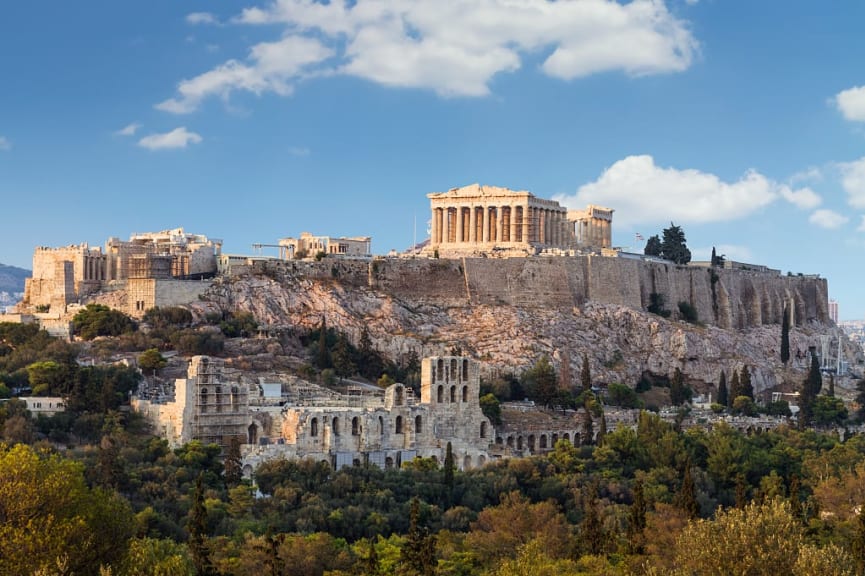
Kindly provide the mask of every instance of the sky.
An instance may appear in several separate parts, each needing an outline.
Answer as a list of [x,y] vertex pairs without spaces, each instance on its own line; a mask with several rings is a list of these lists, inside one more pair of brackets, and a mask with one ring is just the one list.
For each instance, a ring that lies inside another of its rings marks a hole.
[[224,252],[254,255],[253,243],[271,244],[304,231],[335,236],[370,235],[374,254],[405,249],[425,237],[430,216],[427,194],[476,183],[521,189],[576,209],[592,203],[614,208],[613,244],[635,251],[672,222],[682,227],[695,260],[708,258],[712,248],[731,259],[828,278],[830,297],[838,299],[841,319],[865,319],[865,291],[858,285],[865,238],[865,2],[858,0],[827,3],[799,0],[387,0],[65,1],[5,2],[0,15],[0,262],[29,268],[35,246],[102,245],[108,237],[179,227],[224,240]]

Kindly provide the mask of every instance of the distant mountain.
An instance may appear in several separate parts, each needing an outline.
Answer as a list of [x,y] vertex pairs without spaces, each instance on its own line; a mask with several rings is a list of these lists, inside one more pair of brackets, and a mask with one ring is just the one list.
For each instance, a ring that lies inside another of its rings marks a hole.
[[30,271],[23,268],[18,268],[14,266],[8,266],[5,264],[0,264],[0,292],[9,292],[11,293],[24,292],[24,278],[30,278]]
[[0,264],[0,313],[7,306],[11,306],[23,296],[25,279],[31,276],[31,271],[17,267]]

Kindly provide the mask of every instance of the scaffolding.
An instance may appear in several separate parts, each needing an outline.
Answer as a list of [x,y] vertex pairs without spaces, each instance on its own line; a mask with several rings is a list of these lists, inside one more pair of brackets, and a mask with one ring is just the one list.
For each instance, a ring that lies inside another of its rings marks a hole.
[[248,432],[246,428],[249,412],[248,388],[239,382],[228,382],[224,380],[224,364],[222,360],[206,357],[194,357],[189,376],[194,379],[194,405],[192,434],[194,438],[206,443],[214,443],[226,449],[232,437],[246,438]]

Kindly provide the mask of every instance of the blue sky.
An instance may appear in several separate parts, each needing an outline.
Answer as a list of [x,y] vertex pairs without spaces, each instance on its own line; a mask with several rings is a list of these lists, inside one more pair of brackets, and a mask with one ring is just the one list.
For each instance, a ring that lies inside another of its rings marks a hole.
[[84,242],[100,246],[107,237],[178,227],[224,239],[227,253],[252,253],[252,243],[270,243],[305,231],[335,235],[372,235],[374,253],[404,249],[425,232],[430,209],[425,195],[476,182],[524,190],[579,208],[590,202],[614,207],[614,244],[638,248],[634,233],[648,237],[673,222],[683,227],[695,259],[707,258],[712,246],[731,258],[827,277],[844,319],[865,318],[865,292],[858,287],[865,228],[865,3],[855,0],[821,3],[803,0],[637,0],[629,3],[604,0],[363,0],[325,3],[308,0],[221,2],[154,0],[146,2],[33,0],[5,5],[0,15],[0,262],[29,268],[33,248]]

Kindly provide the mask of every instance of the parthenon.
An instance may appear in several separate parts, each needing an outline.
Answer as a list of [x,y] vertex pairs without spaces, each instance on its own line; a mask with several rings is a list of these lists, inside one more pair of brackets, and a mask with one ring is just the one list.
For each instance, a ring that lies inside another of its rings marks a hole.
[[[554,200],[541,199],[526,191],[516,191],[501,187],[473,184],[445,192],[428,194],[432,212],[430,249],[445,255],[496,251],[504,253],[533,253],[545,249],[605,248],[610,246],[612,210],[591,206],[585,211],[569,211]],[[575,234],[575,224],[580,231],[579,235]]]

